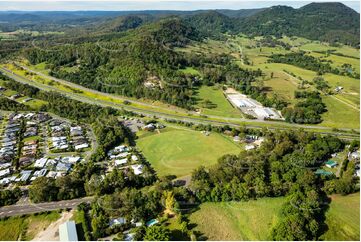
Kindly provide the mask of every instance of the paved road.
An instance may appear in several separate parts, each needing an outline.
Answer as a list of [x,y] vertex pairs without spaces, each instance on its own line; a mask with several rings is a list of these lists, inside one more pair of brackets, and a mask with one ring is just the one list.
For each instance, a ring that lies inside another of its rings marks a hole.
[[56,202],[40,203],[35,204],[31,203],[25,203],[14,205],[7,206],[3,207],[0,208],[0,217],[13,216],[26,214],[30,214],[38,212],[50,211],[59,209],[74,208],[78,205],[83,202],[89,202],[94,198],[90,197],[86,197],[84,198],[69,200],[65,200]]
[[55,91],[73,99],[83,102],[106,107],[112,107],[118,109],[123,109],[147,116],[180,120],[186,122],[190,122],[198,124],[209,124],[222,126],[227,125],[234,127],[238,127],[243,124],[239,121],[252,122],[252,124],[246,124],[247,127],[252,128],[265,128],[264,124],[269,124],[268,129],[296,129],[300,128],[307,129],[315,129],[316,131],[323,130],[320,134],[328,134],[347,137],[345,138],[358,138],[360,134],[345,133],[345,131],[349,131],[352,129],[343,129],[339,132],[332,131],[332,129],[328,127],[309,125],[305,125],[291,124],[283,122],[256,120],[247,120],[231,118],[227,118],[215,116],[207,116],[211,118],[215,118],[226,121],[217,121],[209,119],[205,119],[200,117],[179,115],[166,113],[159,111],[153,111],[122,104],[91,98],[77,93],[73,93],[61,90],[55,87],[39,83],[20,76],[5,68],[0,68],[3,73],[9,77],[21,83],[31,85],[46,91]]

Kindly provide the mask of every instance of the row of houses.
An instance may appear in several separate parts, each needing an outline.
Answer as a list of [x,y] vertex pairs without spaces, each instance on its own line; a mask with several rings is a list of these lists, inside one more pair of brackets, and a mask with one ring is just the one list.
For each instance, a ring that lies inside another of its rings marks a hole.
[[8,162],[13,160],[18,149],[18,131],[20,130],[21,126],[20,120],[18,120],[14,119],[14,116],[9,116],[9,121],[8,119],[7,123],[4,128],[3,132],[1,136],[1,140],[0,159],[0,163],[3,163]]
[[78,156],[67,156],[65,157],[57,157],[53,158],[43,157],[39,159],[35,160],[31,167],[30,165],[27,170],[22,170],[19,172],[15,172],[11,167],[11,163],[6,165],[6,169],[0,170],[0,185],[9,185],[18,182],[29,183],[39,177],[43,177],[44,176],[54,178],[64,176],[69,173],[74,165],[82,160],[82,158]]
[[51,145],[50,149],[53,150],[69,151],[73,149],[73,147],[75,151],[80,151],[84,149],[89,147],[89,143],[87,138],[86,133],[81,126],[72,126],[66,122],[58,120],[54,120],[49,123],[50,136]]
[[131,147],[128,147],[124,145],[121,145],[116,147],[108,152],[108,157],[111,162],[112,166],[116,168],[124,169],[125,171],[131,169],[135,175],[139,175],[143,173],[143,168],[144,168],[143,164],[139,164],[139,158],[135,153]]
[[50,142],[51,140],[50,150],[60,150],[65,151],[69,149],[69,145],[67,137],[68,135],[69,124],[60,120],[52,120],[49,124],[50,136]]
[[86,133],[81,126],[72,126],[74,127],[70,127],[70,129],[71,143],[75,150],[78,151],[89,147],[89,144],[85,133]]

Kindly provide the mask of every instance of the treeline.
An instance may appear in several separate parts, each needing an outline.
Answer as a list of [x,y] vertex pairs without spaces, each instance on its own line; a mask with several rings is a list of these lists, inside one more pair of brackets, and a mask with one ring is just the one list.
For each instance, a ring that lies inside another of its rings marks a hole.
[[295,91],[295,99],[303,99],[296,103],[295,107],[288,107],[283,109],[282,114],[287,122],[305,124],[309,123],[314,124],[322,122],[321,114],[327,111],[326,106],[322,101],[320,94],[321,93],[315,92],[299,91]]
[[0,96],[0,109],[3,110],[13,111],[28,110],[32,110],[29,107],[23,104],[17,102],[8,98]]
[[301,68],[314,71],[321,75],[325,73],[330,73],[339,74],[339,70],[335,68],[332,68],[329,62],[323,61],[322,61],[318,58],[311,56],[308,55],[303,52],[291,52],[293,53],[281,54],[274,54],[270,56],[269,62],[279,63],[283,63],[287,64],[294,65]]
[[17,187],[11,190],[9,189],[0,190],[0,207],[14,204],[20,199],[23,194],[23,193],[19,187]]
[[292,65],[317,72],[318,75],[322,75],[326,73],[332,73],[338,75],[343,75],[358,79],[361,77],[354,69],[350,64],[343,64],[340,69],[338,68],[334,68],[329,64],[333,62],[330,60],[324,60],[308,55],[304,52],[291,52],[293,53],[281,54],[274,54],[270,56],[269,62],[279,63],[283,63]]

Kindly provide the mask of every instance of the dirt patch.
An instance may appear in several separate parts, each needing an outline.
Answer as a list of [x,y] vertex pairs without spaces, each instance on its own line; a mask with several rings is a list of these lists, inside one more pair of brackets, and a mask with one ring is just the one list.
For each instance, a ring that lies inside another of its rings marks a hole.
[[46,228],[42,231],[37,234],[34,238],[33,241],[59,241],[59,226],[63,223],[70,220],[72,218],[73,214],[73,210],[69,212],[63,212],[60,219],[52,223]]

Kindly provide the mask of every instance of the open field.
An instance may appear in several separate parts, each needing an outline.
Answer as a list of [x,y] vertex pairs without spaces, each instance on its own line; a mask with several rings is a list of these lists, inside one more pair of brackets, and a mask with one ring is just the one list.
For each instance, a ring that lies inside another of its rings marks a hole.
[[[199,210],[189,216],[192,223],[197,223],[195,230],[199,231],[209,240],[270,240],[270,231],[272,227],[278,220],[281,207],[285,200],[284,196],[277,198],[263,198],[256,201],[240,202],[205,203],[201,205]],[[356,193],[347,196],[335,195],[330,196],[332,200],[329,209],[326,213],[326,222],[329,229],[319,238],[322,240],[358,240],[360,236],[360,220],[359,216],[360,210],[360,194]]]
[[341,128],[348,127],[352,128],[357,129],[361,126],[359,126],[360,120],[360,113],[359,111],[349,107],[347,105],[336,100],[330,96],[322,96],[323,101],[326,105],[326,107],[328,111],[322,114],[322,118],[324,121],[319,125],[325,125],[330,127]]
[[188,175],[196,168],[202,165],[207,166],[215,164],[222,155],[232,153],[237,154],[242,148],[227,137],[213,132],[208,136],[200,132],[186,129],[165,128],[159,133],[156,132],[142,136],[137,140],[137,145],[154,168],[160,176],[169,175],[183,176]]
[[[236,118],[239,117],[243,117],[243,116],[240,110],[233,107],[228,101],[224,95],[222,90],[221,87],[213,86],[202,86],[198,91],[198,92],[195,98],[200,99],[198,100],[198,104],[196,107],[200,109],[200,113],[206,115],[214,115],[226,117],[232,117]],[[216,106],[213,108],[206,108],[202,107],[202,102],[205,100],[208,100],[213,104]]]
[[270,231],[273,225],[277,222],[280,209],[285,200],[283,197],[281,198],[264,198],[256,201],[238,202],[205,203],[201,205],[199,210],[190,215],[190,222],[198,224],[194,229],[201,232],[209,240],[269,240]]
[[60,214],[56,211],[52,212],[46,213],[38,215],[31,215],[20,217],[17,216],[6,219],[0,220],[0,240],[4,241],[11,240],[31,240],[41,231],[46,229],[50,224],[60,218]]
[[360,193],[357,193],[346,196],[336,195],[331,196],[332,201],[329,209],[326,213],[326,222],[328,226],[328,231],[320,238],[323,240],[334,240],[338,241],[347,240],[353,240],[358,241],[360,238]]

